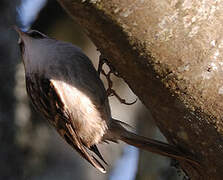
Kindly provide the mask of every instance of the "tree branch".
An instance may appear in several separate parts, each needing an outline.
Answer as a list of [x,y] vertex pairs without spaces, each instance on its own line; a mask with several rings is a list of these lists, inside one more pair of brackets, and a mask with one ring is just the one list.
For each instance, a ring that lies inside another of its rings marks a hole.
[[[221,179],[222,175],[221,170],[223,166],[223,140],[222,136],[223,130],[223,124],[222,120],[223,114],[223,63],[222,59],[223,37],[222,39],[223,29],[222,21],[223,11],[223,5],[222,0],[216,1],[209,0],[203,1],[189,1],[185,0],[181,1],[133,0],[81,0],[58,0],[67,12],[72,16],[74,20],[85,28],[86,32],[98,48],[109,60],[123,78],[134,92],[150,110],[159,127],[170,143],[176,144],[182,149],[187,150],[194,154],[200,161],[203,167],[206,179]],[[182,164],[192,179],[198,179],[196,174],[188,165]]]

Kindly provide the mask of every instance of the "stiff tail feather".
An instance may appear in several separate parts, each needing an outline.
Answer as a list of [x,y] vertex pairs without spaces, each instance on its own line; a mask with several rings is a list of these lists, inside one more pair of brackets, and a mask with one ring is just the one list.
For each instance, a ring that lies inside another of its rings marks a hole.
[[138,135],[131,132],[125,129],[120,122],[114,119],[113,119],[111,127],[111,131],[112,135],[115,139],[119,139],[123,141],[128,144],[147,151],[155,153],[161,155],[176,159],[177,160],[186,162],[190,164],[196,169],[200,167],[200,165],[198,161],[192,158],[192,156],[180,151],[176,146],[169,144],[165,143]]

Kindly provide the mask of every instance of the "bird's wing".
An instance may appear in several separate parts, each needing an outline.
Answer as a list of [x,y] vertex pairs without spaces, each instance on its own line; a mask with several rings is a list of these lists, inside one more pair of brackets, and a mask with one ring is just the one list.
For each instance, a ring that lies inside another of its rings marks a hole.
[[[58,101],[53,104],[57,105],[55,106],[60,105],[59,109],[63,108],[62,110],[63,114],[59,113],[59,119],[55,125],[57,130],[61,136],[65,139],[67,143],[71,145],[79,154],[96,168],[102,172],[104,173],[106,172],[105,169],[99,161],[92,155],[87,151],[87,148],[83,143],[76,131],[75,126],[73,123],[72,119],[73,117],[72,116],[64,107],[63,102],[61,98],[59,93],[58,93],[56,88],[54,87],[56,84],[55,85],[51,79],[50,90],[50,95],[51,93],[54,97],[52,98],[57,100]],[[94,153],[104,162],[106,162],[104,160],[98,151],[93,150]]]
[[[27,92],[36,110],[43,114],[51,124],[55,127],[57,131],[62,137],[70,145],[85,159],[95,167],[104,173],[105,171],[104,167],[101,164],[94,156],[90,155],[88,151],[86,146],[85,146],[76,132],[75,128],[72,124],[71,116],[65,109],[64,104],[58,92],[58,89],[56,88],[51,80],[45,77],[39,77],[37,74],[32,76],[26,76],[26,82]],[[92,151],[103,161],[105,160],[99,154],[98,156],[98,151]]]
[[[87,151],[85,146],[82,143],[79,137],[76,133],[74,128],[73,128],[71,124],[66,123],[66,126],[69,132],[70,133],[66,132],[66,133],[69,139],[70,140],[65,140],[69,142],[70,142],[70,141],[74,143],[70,144],[75,148],[77,152],[91,164],[96,168],[102,172],[103,173],[105,173],[106,172],[104,167],[102,165],[94,156],[90,155],[88,151]],[[103,161],[103,158],[99,156],[99,157],[102,158]]]

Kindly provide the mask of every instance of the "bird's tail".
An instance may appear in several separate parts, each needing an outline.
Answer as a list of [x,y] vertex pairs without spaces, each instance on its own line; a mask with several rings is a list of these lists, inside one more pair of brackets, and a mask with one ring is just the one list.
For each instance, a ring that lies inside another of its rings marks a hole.
[[187,162],[197,169],[200,165],[198,162],[189,155],[180,151],[176,146],[165,143],[138,135],[131,132],[125,129],[120,122],[120,121],[113,119],[110,129],[111,136],[109,136],[114,138],[108,139],[114,141],[121,139],[119,140],[121,140],[128,144],[147,151],[155,153],[172,158],[176,159],[177,160]]

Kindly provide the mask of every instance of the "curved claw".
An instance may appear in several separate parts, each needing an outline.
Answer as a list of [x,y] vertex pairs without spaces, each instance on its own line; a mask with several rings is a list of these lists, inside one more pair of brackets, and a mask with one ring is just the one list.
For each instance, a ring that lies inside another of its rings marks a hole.
[[132,105],[136,103],[137,101],[137,99],[132,102],[126,102],[126,100],[120,97],[115,91],[116,90],[110,89],[107,90],[107,95],[110,96],[115,96],[120,102],[121,103],[127,105]]
[[[107,96],[115,96],[120,102],[121,103],[127,105],[132,105],[136,103],[137,102],[137,98],[135,101],[128,103],[130,102],[126,102],[126,100],[121,98],[115,91],[116,90],[112,89],[113,83],[111,79],[111,74],[113,74],[118,77],[120,78],[120,75],[119,74],[107,59],[102,55],[101,54],[99,58],[98,73],[99,77],[101,73],[103,75],[106,77],[108,84],[107,92]],[[110,68],[110,71],[106,74],[102,67],[103,67],[104,63],[105,64]]]
[[123,104],[128,105],[132,105],[136,103],[137,102],[137,98],[132,102],[127,102],[124,100]]

